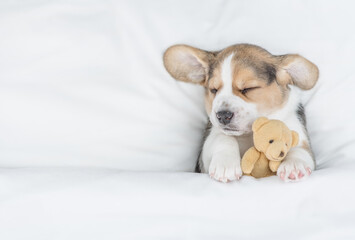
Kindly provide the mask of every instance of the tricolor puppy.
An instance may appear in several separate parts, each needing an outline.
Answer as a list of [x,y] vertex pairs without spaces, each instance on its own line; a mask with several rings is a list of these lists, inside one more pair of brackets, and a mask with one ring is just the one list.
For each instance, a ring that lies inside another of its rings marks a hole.
[[253,144],[252,140],[251,127],[254,120],[262,115],[272,119],[278,119],[284,122],[291,129],[299,132],[299,145],[291,150],[278,169],[277,175],[285,181],[297,181],[309,176],[315,167],[315,163],[307,134],[304,110],[300,100],[300,90],[307,90],[313,88],[318,79],[318,67],[300,55],[292,54],[276,56],[257,46],[246,44],[237,44],[216,52],[211,52],[184,45],[176,45],[167,49],[164,55],[164,65],[171,76],[178,80],[202,85],[205,89],[205,107],[210,121],[206,132],[206,136],[199,159],[199,167],[202,172],[208,172],[211,177],[223,182],[232,181],[240,178],[242,174],[240,163],[241,156]]

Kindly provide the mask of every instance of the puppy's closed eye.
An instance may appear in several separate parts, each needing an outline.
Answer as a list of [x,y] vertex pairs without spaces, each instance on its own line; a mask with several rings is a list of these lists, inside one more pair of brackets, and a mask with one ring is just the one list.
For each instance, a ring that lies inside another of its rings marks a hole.
[[212,94],[216,94],[218,90],[219,89],[212,88],[214,89],[210,89],[210,91]]
[[239,91],[244,95],[246,95],[249,91],[254,90],[259,88],[261,87],[253,87],[249,88],[245,88]]

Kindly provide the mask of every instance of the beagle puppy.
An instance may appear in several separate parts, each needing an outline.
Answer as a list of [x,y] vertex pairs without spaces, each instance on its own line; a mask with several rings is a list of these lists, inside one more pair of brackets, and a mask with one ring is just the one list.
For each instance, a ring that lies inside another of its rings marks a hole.
[[298,181],[309,176],[315,168],[315,160],[313,156],[306,128],[306,122],[304,110],[300,97],[300,92],[314,87],[318,79],[319,73],[317,66],[298,54],[273,55],[261,47],[248,44],[236,44],[220,51],[210,52],[186,45],[174,45],[166,50],[163,57],[165,69],[177,80],[202,85],[205,89],[205,108],[209,118],[202,150],[198,160],[198,167],[202,173],[208,173],[210,177],[222,182],[226,182],[240,179],[242,175],[240,163],[241,157],[253,144],[251,127],[254,120],[261,116],[281,120],[291,129],[299,132],[299,145],[291,150],[278,169],[277,174],[284,181]]

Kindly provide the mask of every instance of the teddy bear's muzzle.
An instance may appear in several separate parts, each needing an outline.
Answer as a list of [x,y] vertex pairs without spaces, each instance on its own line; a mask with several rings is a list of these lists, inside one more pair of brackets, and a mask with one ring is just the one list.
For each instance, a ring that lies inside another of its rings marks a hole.
[[274,141],[272,145],[271,144],[267,150],[266,155],[268,159],[276,161],[282,161],[285,157],[287,153],[288,150],[284,143],[280,141],[278,142]]

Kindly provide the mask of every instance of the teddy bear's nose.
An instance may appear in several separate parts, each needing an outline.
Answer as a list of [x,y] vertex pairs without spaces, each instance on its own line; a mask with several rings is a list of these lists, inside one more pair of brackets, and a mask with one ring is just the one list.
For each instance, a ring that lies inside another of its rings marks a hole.
[[279,157],[283,157],[284,156],[284,152],[282,151],[281,150]]

